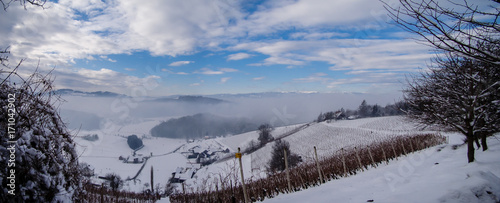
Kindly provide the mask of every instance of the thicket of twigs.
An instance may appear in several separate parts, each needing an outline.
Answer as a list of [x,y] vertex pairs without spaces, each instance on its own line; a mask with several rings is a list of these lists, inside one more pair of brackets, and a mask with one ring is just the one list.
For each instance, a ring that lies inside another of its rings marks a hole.
[[[373,144],[365,147],[344,149],[338,151],[327,158],[319,160],[320,168],[325,182],[358,173],[371,167],[376,167],[381,164],[387,163],[391,160],[403,155],[444,143],[446,138],[438,134],[417,134],[419,135],[397,137],[383,142]],[[272,174],[268,175],[266,178],[255,180],[246,180],[246,186],[249,197],[253,201],[261,201],[266,198],[271,198],[281,193],[288,193],[301,190],[320,185],[320,178],[315,161],[314,162],[304,163],[294,168],[289,169],[291,184],[291,191],[289,190],[285,172]],[[241,185],[233,186],[229,188],[220,188],[216,185],[215,190],[205,191],[199,191],[191,193],[179,193],[170,196],[170,202],[244,202],[244,196],[242,190]]]
[[151,194],[128,192],[126,191],[112,190],[106,187],[101,186],[97,186],[87,182],[86,181],[83,185],[84,192],[81,195],[80,199],[87,203],[99,203],[103,202],[126,203],[151,203],[156,201],[162,198],[157,194]]

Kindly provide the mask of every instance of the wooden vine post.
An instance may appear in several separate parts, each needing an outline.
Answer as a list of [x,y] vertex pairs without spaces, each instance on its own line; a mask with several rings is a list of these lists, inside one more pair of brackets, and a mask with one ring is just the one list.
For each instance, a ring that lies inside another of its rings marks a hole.
[[404,146],[404,144],[402,141],[401,145],[402,143],[402,147],[404,155],[407,156],[407,154],[406,150]]
[[342,147],[341,150],[342,160],[344,172],[344,176],[347,177],[347,172],[345,160],[344,154],[344,150]]
[[370,147],[368,146],[367,145],[368,152],[374,168],[375,167],[377,166],[371,153]]
[[383,147],[381,147],[384,159],[386,163],[387,165],[388,163],[387,157],[385,151]]
[[288,163],[286,149],[284,149],[285,168],[287,181],[288,184],[288,188],[289,192],[292,192],[292,189],[290,179],[288,165]]
[[314,146],[315,159],[316,163],[319,176],[320,180],[320,184],[322,184],[323,183],[323,179],[319,163],[319,160],[318,159],[316,146]]
[[391,141],[390,145],[391,143],[391,147],[393,151],[395,159],[398,160],[398,156],[397,155],[394,147]]
[[151,191],[153,195],[154,193],[154,177],[153,166],[151,166],[151,175],[150,180],[151,178],[150,182],[151,180]]
[[245,203],[249,203],[250,202],[246,191],[246,186],[244,180],[244,176],[242,162],[242,152],[241,154],[240,149],[238,146],[238,151],[235,155],[235,159],[236,157],[239,161],[240,169],[242,184],[243,191],[244,195]]
[[355,150],[355,154],[357,158],[359,165],[360,169],[363,171],[364,171],[362,163],[360,157],[358,153],[357,147],[355,147],[354,150]]

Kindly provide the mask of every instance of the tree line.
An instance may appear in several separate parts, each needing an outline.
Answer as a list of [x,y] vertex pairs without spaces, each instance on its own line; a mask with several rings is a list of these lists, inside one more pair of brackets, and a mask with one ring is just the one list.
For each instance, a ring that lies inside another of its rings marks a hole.
[[321,122],[331,120],[340,120],[362,118],[373,117],[390,116],[401,115],[405,115],[405,111],[408,107],[408,104],[404,101],[399,101],[393,104],[388,104],[385,106],[381,106],[377,104],[373,105],[368,104],[364,99],[356,110],[340,108],[342,109],[335,111],[324,112],[326,113],[321,112],[318,116],[315,122]]
[[197,114],[168,120],[161,123],[154,127],[150,131],[151,135],[156,137],[179,138],[191,139],[202,138],[206,136],[211,137],[232,134],[238,134],[251,131],[257,128],[258,125],[248,119],[242,118],[235,118],[223,117],[205,113]]

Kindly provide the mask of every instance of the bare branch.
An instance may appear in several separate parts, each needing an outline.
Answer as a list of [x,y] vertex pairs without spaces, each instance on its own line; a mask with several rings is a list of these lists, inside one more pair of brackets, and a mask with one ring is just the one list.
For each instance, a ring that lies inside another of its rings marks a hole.
[[0,0],[1,5],[2,4],[4,11],[6,11],[10,5],[12,3],[17,2],[25,8],[23,9],[27,9],[27,5],[32,4],[30,5],[38,6],[44,8],[44,6],[47,0],[7,0],[9,1]]
[[[437,0],[399,0],[400,5],[395,7],[383,2],[385,9],[389,12],[388,15],[397,25],[410,32],[417,34],[422,38],[421,41],[439,50],[446,52],[453,52],[466,57],[486,62],[500,64],[500,56],[492,54],[490,50],[485,50],[480,48],[482,43],[495,43],[500,36],[500,26],[498,22],[500,11],[497,6],[493,11],[483,11],[476,5],[469,3],[465,0],[461,4],[455,1],[449,0],[449,2],[456,7],[455,9],[442,7]],[[500,1],[495,1],[496,5]]]

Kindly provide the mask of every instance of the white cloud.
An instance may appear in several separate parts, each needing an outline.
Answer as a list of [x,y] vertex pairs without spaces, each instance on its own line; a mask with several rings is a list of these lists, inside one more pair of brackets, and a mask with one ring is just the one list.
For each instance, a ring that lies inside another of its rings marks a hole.
[[[254,56],[246,53],[261,53],[268,58],[249,65],[270,65],[281,64],[290,67],[303,66],[313,62],[325,62],[329,64],[332,71],[348,71],[354,78],[329,81],[332,86],[344,84],[365,78],[376,82],[377,77],[368,75],[370,70],[405,71],[412,71],[419,67],[424,67],[426,60],[434,55],[429,53],[428,47],[415,43],[411,40],[397,40],[363,39],[378,36],[377,29],[386,25],[387,16],[379,1],[357,0],[299,0],[295,1],[283,0],[269,1],[257,7],[255,12],[250,13],[241,8],[240,1],[207,1],[203,0],[183,1],[146,1],[142,2],[113,0],[107,1],[92,0],[76,1],[62,0],[57,3],[47,2],[48,9],[31,8],[26,10],[16,4],[12,4],[8,11],[3,13],[0,19],[0,45],[11,45],[12,60],[23,58],[41,59],[43,63],[58,67],[58,80],[65,79],[62,84],[70,86],[77,84],[94,86],[100,84],[115,88],[119,87],[105,81],[103,75],[121,80],[109,80],[125,86],[124,82],[136,84],[141,78],[122,75],[107,69],[101,69],[96,73],[82,68],[88,75],[68,69],[76,59],[94,60],[94,56],[113,62],[107,55],[148,51],[153,55],[166,55],[175,56],[194,53],[201,50],[227,50],[239,53],[228,55],[226,60],[241,60]],[[218,75],[239,71],[231,68],[221,68],[214,70],[206,67],[192,73],[211,75]],[[291,27],[299,31],[289,34],[290,40],[273,37],[276,30],[290,30]],[[312,75],[297,81],[324,81],[325,76]],[[339,37],[348,37],[344,32],[348,32],[359,29],[354,35],[362,35],[353,39],[333,39]],[[193,61],[176,61],[169,66],[178,66],[193,63]],[[175,72],[165,69],[170,74],[189,75],[185,72]],[[69,78],[84,78],[84,80],[71,82]],[[265,77],[258,77],[253,80],[261,80]]]
[[207,75],[217,75],[224,74],[224,72],[222,71],[215,71],[208,68],[203,68],[198,71],[193,72],[195,73]]
[[323,77],[328,75],[324,73],[316,73],[304,78],[298,78],[294,79],[295,82],[299,82],[308,83],[316,82],[325,83],[331,80],[331,78]]
[[125,68],[125,70],[130,71],[136,71],[136,69],[130,68]]
[[253,78],[254,81],[258,81],[263,80],[265,79],[264,75],[263,77],[257,77]]
[[77,70],[61,69],[55,69],[53,73],[55,75],[57,75],[57,80],[55,80],[55,84],[57,88],[61,88],[80,89],[85,88],[86,91],[93,91],[104,90],[116,92],[121,93],[129,94],[128,90],[132,88],[143,86],[151,84],[151,80],[155,80],[160,78],[159,76],[153,75],[141,78],[114,71],[109,69],[102,68],[98,70],[82,69]]
[[240,60],[252,57],[253,56],[247,53],[235,53],[237,54],[232,54],[227,57],[228,62],[229,61],[234,60]]
[[168,65],[170,66],[180,66],[190,64],[195,62],[193,61],[175,61],[177,62],[173,62]]
[[[347,0],[325,1],[320,0],[274,1],[263,4],[253,13],[245,13],[238,1],[206,1],[202,0],[184,1],[149,1],[145,2],[123,1],[108,1],[102,2],[97,0],[73,1],[63,0],[58,3],[48,2],[49,9],[30,9],[26,11],[19,6],[10,8],[2,18],[2,28],[12,28],[0,31],[4,38],[0,40],[1,44],[12,44],[11,50],[22,58],[27,56],[68,62],[75,58],[84,58],[90,55],[102,55],[128,53],[144,49],[155,55],[170,55],[191,54],[199,48],[217,49],[219,45],[232,45],[237,50],[251,50],[271,56],[264,63],[269,64],[304,65],[303,61],[283,54],[292,51],[299,51],[310,46],[313,40],[320,44],[326,39],[341,35],[342,33],[323,31],[316,26],[327,25],[331,27],[350,25],[354,22],[362,23],[382,15],[381,10],[385,12],[378,1]],[[238,49],[241,44],[246,47],[247,43],[241,43],[241,37],[245,37],[247,32],[264,34],[278,30],[287,29],[292,27],[305,28],[313,31],[292,33],[290,37],[308,41],[303,43],[299,41],[292,43],[278,39],[274,42],[265,42],[258,46],[252,42],[252,48]],[[227,60],[239,60],[251,57],[248,53],[237,53],[228,56]],[[191,63],[186,61],[178,61],[169,65],[183,65]],[[85,13],[87,18],[80,18],[74,10]]]
[[[380,16],[385,16],[385,12],[379,1],[353,0],[334,0],[330,1],[316,0],[301,0],[297,1],[279,0],[265,3],[252,13],[245,12],[240,1],[206,1],[202,0],[182,1],[149,1],[145,2],[84,0],[80,1],[61,0],[59,3],[47,2],[48,9],[30,9],[26,11],[19,6],[13,6],[3,15],[1,36],[5,36],[1,44],[12,44],[12,51],[22,55],[37,58],[45,58],[67,62],[75,58],[84,58],[90,55],[101,55],[127,53],[144,50],[148,51],[154,55],[167,55],[174,56],[193,53],[200,49],[220,49],[220,45],[237,45],[249,34],[267,34],[274,31],[295,28],[314,31],[295,33],[293,37],[309,40],[329,38],[343,34],[332,32],[323,32],[318,26],[326,25],[333,28],[341,26],[344,30],[347,25],[351,25],[355,22],[363,24]],[[245,53],[238,53],[228,56],[227,60],[240,60],[252,56]],[[258,51],[265,54],[277,50],[268,50],[264,47]],[[4,43],[5,39],[12,39],[8,42]],[[272,55],[272,57],[284,57]]]
[[22,6],[12,3],[7,12],[2,13],[0,24],[2,26],[0,44],[10,44],[13,55],[20,58],[30,57],[69,63],[72,59],[85,58],[90,55],[105,55],[112,54],[131,53],[135,51],[146,50],[155,55],[169,55],[173,56],[193,53],[197,47],[215,47],[223,41],[229,40],[225,35],[229,22],[243,17],[239,10],[238,2],[219,2],[198,0],[190,1],[153,1],[141,2],[119,1],[114,0],[102,2],[98,0],[92,0],[74,1],[62,0],[57,3],[51,2],[46,3],[47,9],[31,8],[24,10]]
[[336,79],[328,83],[327,88],[336,88],[356,84],[360,85],[361,84],[367,85],[384,84],[392,84],[394,89],[394,87],[400,87],[393,84],[401,83],[404,78],[404,74],[396,72],[362,72],[353,77],[348,78]]
[[235,72],[239,71],[237,69],[227,68],[219,68],[219,70],[213,70],[209,68],[203,68],[199,70],[194,72],[194,73],[208,75],[218,75],[230,72]]
[[95,9],[100,9],[105,7],[105,3],[100,0],[80,0],[76,1],[70,0],[59,0],[58,3],[74,9],[82,12],[89,13],[89,15],[91,11]]
[[218,70],[225,72],[238,72],[238,70],[237,69],[229,68],[221,68]]
[[123,53],[114,42],[95,33],[87,26],[91,23],[73,19],[77,17],[74,12],[63,4],[58,4],[48,1],[45,5],[47,9],[35,8],[31,7],[25,10],[23,7],[17,4],[11,4],[7,12],[1,14],[0,22],[2,39],[0,39],[0,44],[6,44],[10,45],[13,59],[27,58],[40,59],[42,64],[62,65],[66,65],[76,59],[86,58],[93,59],[92,55]]
[[304,61],[296,60],[289,58],[276,56],[272,56],[268,58],[267,57],[264,61],[264,64],[270,65],[274,64],[289,65],[293,65],[297,66],[304,65],[305,63]]
[[193,83],[188,86],[200,86],[202,84],[200,83]]
[[189,73],[183,72],[178,72],[175,74],[182,75],[189,75]]
[[148,50],[154,55],[168,55],[175,56],[181,54],[189,54],[194,52],[196,47],[215,47],[222,42],[226,40],[223,36],[225,35],[229,21],[242,17],[239,11],[240,9],[236,2],[193,0],[194,1],[149,1],[145,2],[121,1],[116,7],[117,11],[125,21],[124,34],[120,36],[122,41],[128,42],[131,47]]
[[316,40],[323,39],[329,39],[335,37],[347,37],[351,34],[345,33],[327,32],[326,33],[318,32],[307,33],[305,32],[297,32],[291,34],[290,37],[294,39]]
[[189,73],[183,72],[175,72],[171,70],[164,68],[162,68],[161,71],[166,72],[170,74],[179,75],[189,75]]
[[415,42],[412,40],[399,40],[361,39],[330,39],[326,40],[318,40],[296,41],[289,40],[264,42],[252,42],[239,44],[231,48],[233,50],[248,50],[271,56],[261,62],[250,65],[270,65],[277,64],[299,66],[304,65],[308,62],[318,61],[332,64],[330,70],[353,70],[376,69],[394,69],[411,71],[425,66],[425,61],[435,55],[429,52],[429,47]]
[[225,77],[220,79],[220,83],[224,84],[225,83],[230,79],[232,78],[230,77]]
[[[292,27],[299,28],[309,28],[324,25],[331,27],[337,26],[348,27],[352,27],[354,23],[363,24],[368,21],[386,16],[386,12],[379,1],[351,0],[337,0],[333,1],[315,0],[300,0],[296,1],[278,0],[267,4],[267,6],[262,6],[259,10],[248,17],[249,20],[244,23],[249,33],[254,35],[268,33],[278,30],[284,30]],[[385,24],[385,18],[378,21],[383,21],[379,24]]]

